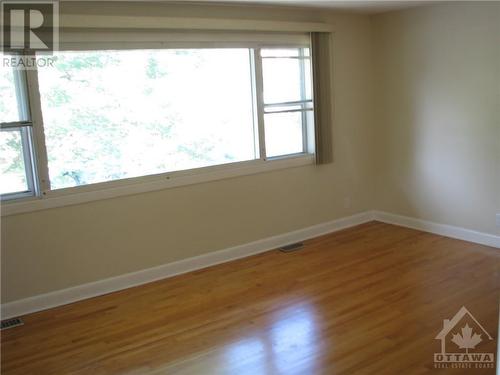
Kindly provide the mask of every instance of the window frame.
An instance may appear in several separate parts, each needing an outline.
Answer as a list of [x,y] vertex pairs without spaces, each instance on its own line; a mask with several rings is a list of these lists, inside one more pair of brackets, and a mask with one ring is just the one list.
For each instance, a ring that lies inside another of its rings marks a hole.
[[[258,49],[260,66],[260,77],[263,81],[262,65],[263,59],[293,59],[301,62],[299,66],[300,82],[300,100],[292,101],[266,103],[262,97],[262,108],[263,116],[267,114],[273,114],[301,112],[302,136],[302,151],[297,153],[288,154],[269,157],[269,159],[281,158],[293,155],[308,154],[314,154],[314,120],[308,118],[308,112],[314,113],[313,87],[310,87],[311,93],[311,99],[307,99],[306,94],[305,62],[309,61],[311,75],[310,79],[311,85],[313,80],[312,75],[311,53],[307,57],[303,51],[311,46],[297,46],[295,47],[285,47],[285,49],[291,48],[295,48],[299,49],[298,56],[261,56],[261,49],[281,49],[284,47],[267,47]],[[301,107],[298,109],[285,109],[273,111],[266,111],[266,108],[289,107],[297,107]],[[263,129],[264,137],[265,139],[265,129]],[[265,124],[265,119],[261,121]]]
[[[59,50],[78,51],[136,49],[201,48],[249,48],[250,54],[254,123],[254,138],[256,146],[256,159],[196,168],[128,178],[51,190],[48,169],[48,162],[40,97],[38,86],[38,73],[36,69],[25,71],[25,82],[31,118],[30,125],[32,161],[32,168],[34,172],[35,193],[28,196],[16,197],[19,199],[2,200],[2,216],[116,197],[224,179],[293,167],[315,164],[314,140],[313,128],[308,127],[303,120],[303,152],[294,154],[266,157],[264,115],[263,82],[261,49],[274,48],[278,49],[289,48],[311,48],[310,42],[306,44],[293,41],[289,43],[280,41],[268,43],[243,42],[233,43],[199,43],[185,42],[181,44],[152,42],[148,43],[120,43],[118,48],[110,48],[108,44],[104,44],[104,48],[97,43],[73,43]],[[311,83],[312,81],[312,65],[311,67]]]

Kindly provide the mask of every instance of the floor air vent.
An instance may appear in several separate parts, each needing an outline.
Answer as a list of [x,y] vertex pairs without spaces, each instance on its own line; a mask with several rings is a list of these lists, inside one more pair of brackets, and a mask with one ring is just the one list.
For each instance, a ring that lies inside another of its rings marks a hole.
[[278,249],[283,252],[291,252],[296,251],[304,247],[304,244],[301,242],[297,242],[299,243],[295,243],[283,246]]
[[3,330],[16,327],[24,324],[22,320],[19,318],[11,318],[13,319],[8,319],[1,321],[1,324],[0,329]]

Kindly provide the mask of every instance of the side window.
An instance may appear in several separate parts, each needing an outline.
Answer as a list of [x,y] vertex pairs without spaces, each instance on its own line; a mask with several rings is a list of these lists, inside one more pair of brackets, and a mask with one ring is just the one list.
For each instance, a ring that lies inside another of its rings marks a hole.
[[0,193],[3,200],[32,196],[36,195],[36,183],[32,142],[32,127],[26,85],[25,71],[4,67],[0,67],[0,108]]
[[313,127],[313,103],[312,98],[310,53],[309,48],[269,49],[261,49],[263,77],[263,86],[264,116],[266,152],[267,157],[275,157],[303,153],[307,152],[307,129]]

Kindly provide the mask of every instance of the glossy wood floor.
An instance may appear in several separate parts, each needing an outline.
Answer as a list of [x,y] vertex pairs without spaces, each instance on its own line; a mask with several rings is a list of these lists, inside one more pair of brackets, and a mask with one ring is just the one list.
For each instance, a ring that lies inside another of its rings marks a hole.
[[[434,339],[442,327],[443,319],[450,319],[464,304],[493,337],[497,338],[500,256],[500,250],[389,225],[374,222],[307,241],[304,249],[295,253],[269,252],[101,297],[26,316],[24,326],[2,332],[2,375],[118,374],[122,375],[157,374],[250,375],[271,374],[495,374],[493,369],[472,370],[433,369],[433,353],[440,350],[439,341]],[[482,351],[496,352],[495,341],[481,345]]]

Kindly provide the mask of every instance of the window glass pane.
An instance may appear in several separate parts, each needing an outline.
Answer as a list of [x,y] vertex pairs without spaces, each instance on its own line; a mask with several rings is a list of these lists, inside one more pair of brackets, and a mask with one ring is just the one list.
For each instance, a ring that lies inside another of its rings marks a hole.
[[300,72],[299,59],[268,58],[263,60],[262,64],[263,70],[264,98],[264,103],[276,103],[293,101],[297,101],[301,100],[301,89]]
[[25,173],[25,162],[22,149],[22,139],[20,130],[2,130],[0,134],[0,194],[28,191],[27,181]]
[[125,178],[254,159],[255,155],[250,59],[249,49],[173,49],[167,50],[149,50],[66,52],[57,54],[58,59],[53,68],[39,68],[39,81],[49,163],[51,186],[55,189]]
[[[264,100],[265,104],[305,100],[311,99],[310,66],[310,60],[302,58],[272,57],[264,57],[265,56],[276,56],[285,55],[284,51],[290,50],[262,49],[262,54],[263,58],[262,61],[264,88]],[[290,51],[295,51],[295,56],[299,56],[300,49],[297,48]]]
[[269,157],[299,153],[303,152],[302,115],[303,117],[303,112],[288,112],[286,113],[281,113],[265,114],[265,135],[266,155]]
[[[4,67],[2,63],[0,65],[0,123],[5,122],[13,122],[22,120],[19,114],[18,105],[16,95],[16,86],[14,76],[14,71],[12,68]],[[0,54],[0,59],[6,55]]]

